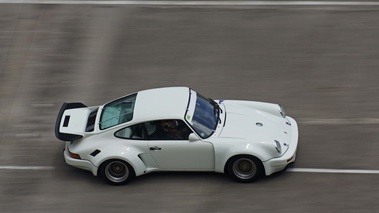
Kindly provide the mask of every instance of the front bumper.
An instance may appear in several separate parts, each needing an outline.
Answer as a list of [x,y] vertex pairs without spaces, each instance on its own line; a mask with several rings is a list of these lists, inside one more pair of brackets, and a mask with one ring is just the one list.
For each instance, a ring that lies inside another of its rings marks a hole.
[[298,143],[298,136],[299,138],[298,127],[297,122],[292,118],[287,116],[291,123],[291,142],[289,147],[285,154],[278,158],[274,158],[264,162],[262,162],[264,166],[265,170],[265,173],[267,176],[279,171],[285,169],[288,164],[295,162]]
[[97,176],[98,167],[94,166],[90,161],[81,159],[76,159],[72,158],[69,156],[67,146],[66,147],[64,151],[64,159],[66,163],[74,167],[86,170],[91,171],[94,176]]

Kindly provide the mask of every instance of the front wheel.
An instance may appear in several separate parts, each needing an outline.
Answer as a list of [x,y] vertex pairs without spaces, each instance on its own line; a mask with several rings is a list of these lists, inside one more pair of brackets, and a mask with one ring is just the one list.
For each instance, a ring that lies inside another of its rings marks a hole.
[[254,157],[246,155],[242,155],[240,156],[236,156],[230,159],[227,165],[227,172],[232,178],[238,182],[244,183],[248,183],[253,181],[260,177],[263,173],[263,166],[260,160]]
[[135,175],[135,173],[133,169],[129,164],[124,161],[120,160],[109,160],[105,162],[100,166],[100,174],[103,179],[108,183],[114,185],[122,185],[128,183]]

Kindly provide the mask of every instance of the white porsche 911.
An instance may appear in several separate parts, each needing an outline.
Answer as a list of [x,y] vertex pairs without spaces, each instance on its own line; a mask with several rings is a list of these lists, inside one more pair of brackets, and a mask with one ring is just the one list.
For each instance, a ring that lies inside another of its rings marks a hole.
[[286,115],[282,107],[276,104],[248,101],[226,100],[213,100],[202,96],[192,89],[185,87],[169,87],[141,91],[118,99],[101,106],[88,107],[81,103],[63,103],[58,115],[55,128],[56,137],[63,141],[67,141],[64,152],[64,158],[67,164],[83,169],[91,171],[95,176],[99,175],[111,184],[118,185],[125,184],[134,177],[156,171],[211,171],[227,174],[238,182],[252,182],[262,175],[268,175],[284,169],[289,164],[295,161],[298,139],[298,126],[294,119]]

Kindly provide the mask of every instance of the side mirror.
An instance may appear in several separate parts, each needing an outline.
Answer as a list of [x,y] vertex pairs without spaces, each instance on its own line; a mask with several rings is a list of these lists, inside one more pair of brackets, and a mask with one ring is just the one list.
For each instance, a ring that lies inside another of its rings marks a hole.
[[190,142],[198,141],[201,140],[197,137],[199,136],[197,136],[193,133],[192,132],[189,136],[189,138],[188,138]]

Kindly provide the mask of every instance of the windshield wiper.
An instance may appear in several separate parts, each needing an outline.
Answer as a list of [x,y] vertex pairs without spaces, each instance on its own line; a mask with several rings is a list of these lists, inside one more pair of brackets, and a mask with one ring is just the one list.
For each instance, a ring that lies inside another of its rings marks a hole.
[[[210,103],[214,106],[214,113],[216,116],[216,110],[218,110],[218,112],[223,113],[222,109],[221,108],[218,103],[213,100],[214,99],[209,98]],[[219,123],[221,123],[221,120],[220,115],[221,114],[217,113]]]
[[216,108],[222,113],[223,113],[223,111],[217,102],[210,98],[209,99],[211,104]]

